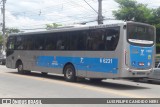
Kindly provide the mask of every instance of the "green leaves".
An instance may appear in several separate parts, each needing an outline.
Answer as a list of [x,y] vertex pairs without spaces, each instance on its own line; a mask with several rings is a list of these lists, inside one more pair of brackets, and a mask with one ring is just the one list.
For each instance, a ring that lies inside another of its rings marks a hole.
[[152,16],[153,18],[152,11],[152,10],[146,7],[148,6],[144,4],[137,3],[137,1],[133,0],[115,0],[119,5],[119,10],[115,11],[113,11],[113,15],[117,18],[115,19],[129,21],[134,19],[134,21],[144,22],[146,23]]
[[19,33],[21,31],[19,29],[15,28],[6,28],[6,33]]
[[2,46],[3,42],[3,38],[1,32],[0,34],[0,46]]
[[56,28],[62,26],[61,24],[53,23],[51,24],[46,24],[46,29],[48,30],[52,30],[50,29]]

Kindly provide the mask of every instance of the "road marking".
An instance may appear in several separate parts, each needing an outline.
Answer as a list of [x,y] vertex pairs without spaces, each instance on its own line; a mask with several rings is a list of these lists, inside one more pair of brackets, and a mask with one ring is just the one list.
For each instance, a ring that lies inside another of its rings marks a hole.
[[26,75],[14,74],[4,72],[2,73],[1,71],[1,74],[13,76],[17,77],[26,78],[32,79],[36,80],[49,82],[52,83],[64,85],[74,87],[76,87],[89,90],[96,91],[100,92],[113,94],[118,95],[123,97],[136,98],[147,98],[146,96],[140,95],[133,93],[134,94],[126,92],[125,91],[125,90],[120,91],[122,90],[109,89],[105,87],[106,88],[100,87],[90,86],[90,85],[79,83],[72,83],[64,81],[58,80],[54,80],[54,77],[52,80],[44,77],[44,78]]

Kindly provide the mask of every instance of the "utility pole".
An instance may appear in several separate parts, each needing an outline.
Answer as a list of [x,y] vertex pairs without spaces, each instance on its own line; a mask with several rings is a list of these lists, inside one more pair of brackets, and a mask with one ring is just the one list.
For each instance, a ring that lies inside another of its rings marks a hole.
[[3,50],[5,47],[5,6],[6,0],[2,0],[3,4],[2,10],[3,18],[2,33],[3,31]]
[[102,0],[98,0],[98,24],[103,24],[103,20],[102,11]]

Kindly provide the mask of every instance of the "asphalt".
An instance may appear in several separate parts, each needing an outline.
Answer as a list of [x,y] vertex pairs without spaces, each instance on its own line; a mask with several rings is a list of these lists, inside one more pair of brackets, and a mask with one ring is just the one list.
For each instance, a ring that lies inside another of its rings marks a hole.
[[[108,79],[103,81],[99,83],[91,83],[91,82],[87,80],[79,81],[74,83],[70,82],[66,82],[62,76],[50,74],[46,76],[44,76],[40,73],[36,72],[32,72],[31,74],[26,75],[18,74],[16,70],[14,69],[9,69],[4,66],[0,66],[0,98],[160,98],[160,83],[156,82],[151,84],[146,82],[136,82],[125,80],[116,80]],[[84,105],[53,105],[58,107],[61,106],[68,106],[68,107],[72,106],[76,107],[89,106],[95,107],[104,106],[108,106],[103,104],[97,105],[86,105],[82,104]],[[0,105],[0,106],[5,107],[12,106],[10,107],[25,106],[36,106],[34,105],[6,105],[4,106]],[[121,105],[122,106],[131,107],[135,107],[136,106],[129,104],[131,105]],[[143,104],[145,105],[141,105],[141,106],[150,107],[151,105]],[[54,106],[52,105],[39,105],[43,107],[46,106]],[[118,105],[114,104],[115,105],[109,105],[115,107],[120,105]],[[157,107],[160,105],[152,105]]]

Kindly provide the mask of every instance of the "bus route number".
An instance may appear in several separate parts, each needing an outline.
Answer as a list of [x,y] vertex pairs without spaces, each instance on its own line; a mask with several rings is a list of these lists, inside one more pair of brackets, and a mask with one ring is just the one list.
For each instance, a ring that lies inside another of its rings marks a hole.
[[100,63],[108,63],[109,64],[113,62],[112,59],[106,58],[100,58]]

